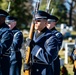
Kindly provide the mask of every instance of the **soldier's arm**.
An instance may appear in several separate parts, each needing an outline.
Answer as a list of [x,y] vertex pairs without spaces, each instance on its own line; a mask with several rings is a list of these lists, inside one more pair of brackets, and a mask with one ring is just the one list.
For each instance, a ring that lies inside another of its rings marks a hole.
[[39,59],[41,61],[45,62],[47,64],[51,64],[54,59],[56,58],[58,53],[57,48],[57,42],[58,44],[56,37],[54,36],[52,37],[51,37],[46,41],[44,47],[45,45],[45,49],[37,45],[34,47],[31,53],[32,53],[32,55]]
[[60,51],[62,45],[63,39],[63,35],[59,32],[55,34],[58,40],[58,45]]
[[4,53],[8,50],[12,43],[13,39],[13,35],[11,31],[10,30],[6,30],[2,35],[2,38],[0,40],[0,55],[2,54],[6,54]]
[[76,49],[73,49],[71,56],[74,62],[74,67],[76,70]]
[[23,41],[23,36],[22,32],[20,32],[13,38],[13,42],[11,48],[13,50],[17,50],[21,48]]
[[76,50],[74,48],[71,55],[71,57],[74,59],[72,60],[76,60]]

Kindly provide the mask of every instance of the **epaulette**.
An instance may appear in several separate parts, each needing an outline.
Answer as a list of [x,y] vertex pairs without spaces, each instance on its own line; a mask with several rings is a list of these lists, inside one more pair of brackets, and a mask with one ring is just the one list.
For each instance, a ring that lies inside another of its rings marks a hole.
[[61,33],[56,33],[55,35],[59,38],[63,37],[62,36]]

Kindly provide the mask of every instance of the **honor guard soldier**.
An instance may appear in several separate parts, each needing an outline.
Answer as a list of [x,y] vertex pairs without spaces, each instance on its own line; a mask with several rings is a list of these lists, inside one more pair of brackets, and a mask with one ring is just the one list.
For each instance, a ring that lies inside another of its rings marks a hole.
[[[47,21],[48,17],[50,16],[47,12],[39,10],[35,16],[35,30],[33,38],[33,40],[31,40],[29,39],[26,43],[26,44],[31,46],[31,75],[53,75],[52,63],[58,55],[57,45],[58,45],[57,37],[50,32],[51,31],[46,28],[48,27],[46,27],[48,22]],[[28,67],[28,64],[26,64],[25,67],[25,69],[27,65]]]
[[75,37],[75,42],[73,50],[71,54],[71,55],[73,62],[73,67],[74,75],[76,75],[76,39]]
[[[63,37],[62,35],[55,27],[57,23],[58,19],[56,16],[52,15],[51,14],[49,20],[48,18],[48,23],[47,27],[50,31],[51,33],[57,37],[58,44],[57,45],[57,51],[59,52],[60,49],[62,45]],[[53,64],[54,62],[53,68],[54,66],[54,75],[60,75],[60,63],[59,56],[56,56],[58,57],[54,60]],[[57,68],[56,69],[56,67],[57,67]]]
[[[8,50],[11,45],[13,40],[13,36],[12,32],[9,28],[5,23],[5,20],[6,16],[10,15],[5,11],[1,9],[0,10],[0,75],[5,75],[9,75],[9,71],[10,63],[9,54],[10,54]],[[2,73],[3,74],[1,74],[1,73]]]
[[12,31],[13,33],[13,37],[14,35],[13,40],[11,47],[8,49],[11,51],[10,60],[10,65],[11,63],[10,68],[10,75],[21,75],[21,72],[22,60],[20,49],[22,47],[23,39],[23,35],[21,31],[16,27],[17,23],[17,18],[16,17],[8,16],[7,16],[5,21],[6,23]]

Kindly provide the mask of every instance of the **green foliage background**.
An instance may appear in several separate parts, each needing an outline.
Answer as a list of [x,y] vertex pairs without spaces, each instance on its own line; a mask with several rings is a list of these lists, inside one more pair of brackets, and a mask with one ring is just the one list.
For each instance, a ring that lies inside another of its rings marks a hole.
[[[67,17],[66,14],[67,16],[67,10],[63,3],[65,1],[63,0],[51,0],[49,8],[49,13],[58,17],[59,18],[59,22],[57,23],[67,23],[67,19],[66,21]],[[42,0],[42,3],[40,7],[40,10],[42,10],[46,11],[47,5],[47,3],[48,5],[47,0]],[[53,8],[53,13],[52,11]]]
[[[10,1],[11,1],[10,12],[8,13],[12,16],[16,16],[18,19],[18,25],[17,26],[21,29],[26,29],[31,22],[32,18],[32,14],[31,14],[33,11],[33,5],[32,7],[33,0],[4,0],[0,0],[0,8],[6,10],[7,10],[9,2]],[[70,20],[69,16],[72,16],[71,20],[72,22],[72,24],[75,28],[76,26],[76,19],[75,15],[76,17],[74,10],[75,10],[76,6],[76,3],[72,9],[73,11],[70,11],[74,14],[69,15],[69,13],[65,5],[64,4],[65,0],[51,0],[49,8],[49,13],[54,15],[58,17],[59,19],[58,24],[64,23],[68,25],[70,25],[69,22],[70,22],[69,18]],[[42,10],[46,11],[47,5],[48,3],[46,2],[50,0],[40,0],[41,1],[42,1],[40,5],[39,11],[40,10]],[[39,1],[37,0],[35,0],[37,1]],[[67,3],[69,3],[68,1]],[[53,13],[52,11],[53,9]]]
[[31,3],[27,0],[0,0],[0,8],[7,11],[8,5],[9,5],[9,1],[11,1],[11,2],[10,8],[9,15],[14,16],[18,18],[18,21],[17,26],[21,29],[25,29],[31,21],[32,17],[31,12],[32,7]]

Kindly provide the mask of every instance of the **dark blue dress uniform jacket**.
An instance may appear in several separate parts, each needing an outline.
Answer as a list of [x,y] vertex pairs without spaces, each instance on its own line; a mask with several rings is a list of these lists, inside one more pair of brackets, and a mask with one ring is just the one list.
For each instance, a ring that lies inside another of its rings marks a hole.
[[[57,37],[58,44],[57,49],[59,51],[62,45],[63,39],[63,35],[58,31],[54,28],[52,28],[51,31],[51,33]],[[54,75],[60,75],[60,64],[59,55],[54,61],[54,67],[53,65],[54,69]]]
[[57,41],[57,37],[50,33],[50,32],[46,27],[38,37],[36,37],[37,35],[37,33],[35,32],[33,40],[34,40],[35,44],[35,45],[32,50],[31,52],[32,60],[32,66],[31,75],[53,75],[52,63],[57,56],[58,54],[57,46],[58,42]]
[[11,30],[9,28],[4,22],[1,26],[0,24],[0,66],[2,71],[2,75],[10,75],[8,74],[9,72],[9,64],[10,66],[9,61],[9,56],[8,49],[9,49],[11,44],[12,44],[13,39],[13,35]]
[[51,28],[51,33],[55,35],[56,36],[58,40],[57,39],[58,43],[58,50],[60,50],[62,45],[63,39],[63,35],[58,31],[54,28],[52,30]]
[[[71,54],[71,59],[72,57],[73,62],[73,64],[76,59],[76,55],[74,53],[75,48],[73,48],[73,50]],[[74,75],[76,75],[76,70],[74,65],[73,67]],[[76,44],[75,43],[75,45],[76,45]]]
[[76,55],[74,53],[75,48],[76,44],[75,43],[73,50],[71,54],[72,59],[75,60],[76,60]]
[[13,32],[13,36],[14,36],[12,44],[10,48],[11,52],[10,59],[11,66],[10,67],[10,75],[21,75],[21,70],[22,62],[22,58],[20,50],[21,46],[22,48],[23,39],[23,35],[21,31],[15,27],[12,31]]

